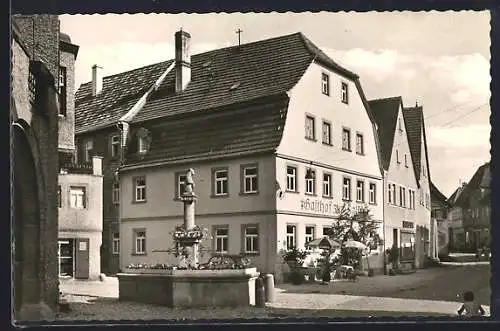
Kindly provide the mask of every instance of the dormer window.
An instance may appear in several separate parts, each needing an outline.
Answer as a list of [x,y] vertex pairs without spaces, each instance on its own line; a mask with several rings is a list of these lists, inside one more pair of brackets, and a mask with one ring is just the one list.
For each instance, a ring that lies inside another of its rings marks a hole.
[[142,136],[138,137],[138,152],[141,153],[146,153],[147,151],[146,137]]
[[400,151],[396,150],[396,161],[399,165],[400,161],[399,156],[399,152]]
[[322,73],[322,92],[323,94],[328,96],[330,95],[330,91],[329,76],[327,73]]
[[237,82],[233,84],[230,88],[231,91],[236,89],[242,84],[239,82]]

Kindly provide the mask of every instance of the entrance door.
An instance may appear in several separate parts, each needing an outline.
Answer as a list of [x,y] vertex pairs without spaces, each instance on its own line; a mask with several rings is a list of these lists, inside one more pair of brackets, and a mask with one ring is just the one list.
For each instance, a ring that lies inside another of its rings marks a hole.
[[399,247],[398,238],[398,229],[394,228],[396,229],[393,229],[393,246],[395,247]]
[[75,279],[89,279],[89,238],[79,238],[75,240]]
[[58,241],[58,248],[59,270],[59,277],[74,277],[74,243],[72,239],[67,239],[65,240],[63,239]]

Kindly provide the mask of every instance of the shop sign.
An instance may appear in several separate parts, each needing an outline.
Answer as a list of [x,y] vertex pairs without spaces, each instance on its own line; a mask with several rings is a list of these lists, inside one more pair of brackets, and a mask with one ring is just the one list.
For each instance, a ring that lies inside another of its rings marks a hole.
[[405,229],[413,229],[414,227],[414,223],[412,222],[406,221],[402,221],[402,227]]
[[363,211],[367,208],[365,206],[356,204],[356,205],[347,204],[347,206],[333,203],[332,201],[320,199],[311,199],[302,199],[300,202],[300,207],[301,211],[322,214],[324,215],[339,216],[343,210],[347,208],[349,214],[358,213]]

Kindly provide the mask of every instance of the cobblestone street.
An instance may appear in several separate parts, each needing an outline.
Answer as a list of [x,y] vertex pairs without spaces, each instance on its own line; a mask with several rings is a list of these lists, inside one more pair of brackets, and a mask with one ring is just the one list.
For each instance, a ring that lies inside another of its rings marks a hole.
[[[419,270],[414,274],[394,276],[361,277],[358,283],[332,283],[328,286],[306,284],[299,286],[285,284],[276,289],[276,300],[265,308],[217,309],[172,309],[160,306],[118,301],[118,283],[116,278],[110,277],[103,282],[96,282],[65,280],[61,282],[61,289],[71,304],[72,310],[69,314],[61,314],[57,319],[64,320],[111,320],[126,319],[130,320],[141,319],[171,319],[175,320],[192,319],[262,318],[297,317],[346,317],[381,316],[454,316],[460,305],[460,298],[456,295],[467,288],[478,292],[478,298],[489,316],[489,285],[481,290],[480,286],[489,283],[484,279],[489,279],[490,269],[487,265],[476,266],[448,267]],[[443,284],[454,284],[453,288]],[[467,278],[462,277],[466,274]]]

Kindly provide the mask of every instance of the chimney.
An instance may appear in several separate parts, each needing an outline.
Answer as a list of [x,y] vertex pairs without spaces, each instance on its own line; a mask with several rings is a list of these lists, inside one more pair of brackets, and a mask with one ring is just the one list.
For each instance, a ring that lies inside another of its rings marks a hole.
[[190,46],[190,34],[186,32],[181,29],[181,30],[175,33],[175,75],[176,83],[175,81],[176,93],[184,90],[191,79],[191,67],[189,50]]
[[98,156],[93,156],[92,159],[92,163],[93,175],[97,176],[101,176],[102,174],[102,157]]
[[97,96],[102,90],[103,86],[103,82],[102,67],[99,66],[95,64],[92,67],[92,96]]

